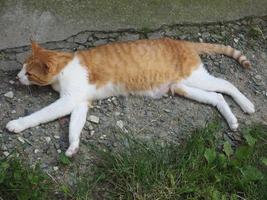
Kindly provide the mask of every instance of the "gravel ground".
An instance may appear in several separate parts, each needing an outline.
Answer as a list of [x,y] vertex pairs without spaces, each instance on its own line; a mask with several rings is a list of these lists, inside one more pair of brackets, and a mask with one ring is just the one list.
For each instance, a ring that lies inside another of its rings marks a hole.
[[[256,113],[252,115],[245,115],[231,98],[225,97],[239,121],[241,128],[252,123],[262,123],[267,124],[267,90],[266,86],[267,74],[267,17],[262,18],[249,18],[238,21],[225,23],[197,25],[165,25],[157,30],[120,30],[116,32],[85,31],[61,41],[49,42],[41,45],[46,48],[73,51],[80,49],[85,49],[115,41],[124,41],[145,38],[152,38],[169,37],[173,38],[226,44],[243,51],[251,61],[253,66],[251,70],[245,70],[232,59],[219,55],[203,57],[203,61],[208,70],[214,75],[228,80],[240,89],[256,106]],[[215,108],[179,97],[167,96],[157,100],[141,97],[131,96],[127,97],[115,97],[95,102],[89,112],[86,124],[82,133],[81,146],[79,153],[73,158],[81,170],[89,165],[91,157],[88,144],[93,143],[103,143],[112,144],[113,133],[118,132],[135,134],[145,139],[155,137],[165,140],[171,140],[179,142],[186,137],[188,132],[198,127],[202,127],[208,122],[217,117],[221,121],[223,128],[222,134],[228,137],[233,144],[240,139],[240,132],[233,133],[229,130],[225,122]],[[62,170],[58,160],[59,153],[65,151],[68,145],[68,131],[69,117],[65,117],[50,123],[26,130],[19,134],[9,133],[5,128],[6,123],[12,119],[29,114],[53,102],[58,96],[50,87],[22,86],[15,80],[15,76],[30,50],[29,45],[0,51],[0,77],[1,81],[0,88],[0,156],[5,157],[15,150],[18,156],[23,158],[32,165],[38,162],[43,169],[57,177],[69,178],[75,172]]]

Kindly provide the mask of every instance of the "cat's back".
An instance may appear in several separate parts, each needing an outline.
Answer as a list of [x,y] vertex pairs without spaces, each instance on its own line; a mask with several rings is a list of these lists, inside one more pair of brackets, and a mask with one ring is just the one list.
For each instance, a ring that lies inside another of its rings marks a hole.
[[153,64],[153,66],[163,64],[169,64],[166,62],[173,62],[177,56],[179,50],[178,45],[179,41],[174,40],[166,38],[161,39],[147,40],[142,40],[123,42],[117,42],[98,46],[89,50],[80,52],[86,59],[91,65],[101,65],[118,66],[122,65],[125,67],[141,67],[144,65],[148,66]]

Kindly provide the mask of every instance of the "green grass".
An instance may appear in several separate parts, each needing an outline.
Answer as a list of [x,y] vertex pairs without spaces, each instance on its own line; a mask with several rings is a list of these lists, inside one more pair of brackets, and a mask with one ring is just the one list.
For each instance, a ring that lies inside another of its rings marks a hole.
[[[158,141],[148,142],[132,137],[122,137],[117,140],[120,142],[120,148],[110,149],[107,147],[98,148],[94,149],[97,158],[93,171],[87,176],[81,179],[76,195],[76,199],[158,199],[162,200],[169,199],[237,199],[267,199],[267,190],[266,164],[267,146],[266,139],[267,128],[262,126],[256,126],[243,131],[246,140],[234,150],[229,143],[215,136],[218,131],[218,125],[215,123],[207,126],[206,128],[196,131],[188,141],[182,145],[178,145],[173,143],[163,144]],[[219,145],[222,141],[224,145]]]
[[33,168],[26,165],[22,161],[15,157],[8,157],[10,158],[0,160],[0,199],[9,200],[47,200],[53,187],[51,180],[44,172],[42,172],[38,165]]
[[248,31],[248,33],[247,33],[250,38],[256,39],[261,38],[265,39],[264,36],[264,35],[260,27],[255,25],[251,25]]
[[[51,199],[57,199],[55,192],[63,199],[85,200],[90,199],[117,199],[121,200],[128,199],[144,200],[157,199],[161,200],[174,199],[206,199],[217,200],[226,199],[235,200],[239,199],[254,200],[267,199],[267,136],[267,127],[262,125],[255,125],[242,131],[243,141],[238,146],[233,148],[228,141],[223,139],[218,123],[212,123],[201,129],[197,130],[185,141],[181,145],[155,140],[144,140],[127,135],[119,134],[115,137],[116,147],[104,146],[90,146],[95,156],[92,168],[88,168],[86,173],[76,173],[80,176],[73,182],[77,183],[75,187],[60,183],[53,182],[38,166],[31,168],[14,156],[0,161],[0,197],[6,200]],[[66,168],[70,168],[74,163],[62,154],[59,158],[59,163]]]

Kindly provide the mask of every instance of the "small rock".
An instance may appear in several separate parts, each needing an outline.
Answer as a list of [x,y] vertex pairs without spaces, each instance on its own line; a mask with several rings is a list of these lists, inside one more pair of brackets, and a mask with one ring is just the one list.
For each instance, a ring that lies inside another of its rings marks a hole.
[[3,95],[8,98],[13,98],[14,97],[14,93],[11,91],[8,92]]
[[60,154],[62,151],[59,149],[57,149],[57,153]]
[[155,31],[157,32],[149,33],[147,34],[149,39],[154,39],[161,38],[162,37],[164,33],[160,31]]
[[94,42],[94,46],[97,46],[102,45],[107,43],[107,40],[105,39],[100,39]]
[[19,136],[17,139],[22,143],[24,144],[25,142],[23,138]]
[[53,169],[55,171],[57,171],[59,169],[58,166],[54,166]]
[[11,113],[14,114],[16,113],[16,110],[12,110]]
[[75,35],[74,42],[81,44],[86,43],[87,40],[89,36],[88,34],[90,33],[84,32],[86,33],[81,33],[76,36]]
[[100,139],[105,139],[106,137],[106,135],[102,135],[101,134]]
[[114,113],[115,116],[119,116],[121,113],[116,111]]
[[4,144],[2,144],[2,149],[3,151],[7,151],[8,149],[6,145]]
[[121,129],[123,129],[124,125],[123,121],[121,120],[120,120],[116,122],[116,125]]
[[28,138],[32,135],[31,134],[30,132],[26,132],[24,133],[23,134],[24,138]]
[[36,154],[41,151],[39,149],[35,149],[34,152]]
[[164,112],[168,113],[172,112],[168,109],[164,109]]
[[238,43],[239,39],[235,38],[234,37],[234,42],[237,43]]
[[60,144],[56,143],[55,142],[54,146],[56,149],[60,149]]
[[204,32],[203,34],[202,32],[202,38],[206,39],[210,37],[210,34],[208,32]]
[[11,154],[7,151],[4,151],[3,153],[5,157],[7,157]]
[[51,139],[50,137],[45,137],[46,142],[49,143],[50,143]]
[[91,122],[96,123],[94,124],[98,124],[100,120],[99,117],[92,115],[90,115],[88,120]]
[[54,135],[55,140],[56,139],[60,139],[60,136],[58,135]]
[[257,75],[254,77],[258,80],[262,80],[262,79],[261,75]]
[[121,36],[119,40],[122,41],[129,41],[138,40],[140,36],[138,35],[140,34],[131,33],[127,33],[125,34],[122,36]]
[[90,124],[89,123],[88,128],[91,132],[93,129],[94,129],[92,125]]
[[9,81],[10,84],[14,84],[16,82],[12,80]]
[[95,132],[93,129],[91,132],[90,130],[90,136],[93,136]]

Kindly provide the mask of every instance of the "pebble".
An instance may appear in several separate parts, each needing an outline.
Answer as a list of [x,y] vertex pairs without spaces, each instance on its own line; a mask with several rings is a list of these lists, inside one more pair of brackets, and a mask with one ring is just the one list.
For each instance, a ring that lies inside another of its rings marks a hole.
[[99,117],[92,115],[90,115],[88,120],[91,122],[96,123],[94,124],[98,124],[100,120]]
[[54,135],[55,140],[56,139],[60,139],[60,136],[58,135]]
[[12,110],[11,113],[14,114],[16,113],[16,110]]
[[94,129],[92,125],[90,124],[89,123],[88,128],[91,132],[93,129]]
[[34,152],[36,154],[41,151],[39,149],[35,149]]
[[2,150],[5,151],[9,150],[8,149],[4,143],[2,146]]
[[106,135],[102,135],[101,134],[100,139],[105,139],[106,137]]
[[56,149],[60,149],[60,144],[56,143],[55,142],[54,146]]
[[22,143],[24,144],[25,142],[23,138],[19,136],[17,139]]
[[46,142],[49,143],[50,143],[51,139],[50,137],[45,137]]
[[234,42],[237,43],[238,43],[239,39],[235,38],[234,37]]
[[90,136],[93,136],[95,132],[93,129],[91,132],[90,130]]
[[16,82],[12,80],[9,81],[10,84],[14,84]]
[[115,116],[119,116],[121,113],[116,111],[114,113]]
[[62,151],[59,149],[57,149],[57,153],[60,154]]
[[121,120],[120,120],[116,122],[116,125],[121,129],[123,129],[124,125],[123,121]]
[[58,166],[54,166],[53,169],[55,171],[57,171],[59,169]]
[[10,154],[8,151],[5,151],[3,152],[4,156],[8,157]]
[[164,109],[164,112],[168,113],[172,112],[168,109]]
[[23,133],[23,135],[25,138],[29,138],[31,135],[31,133],[30,132],[27,132]]
[[8,92],[3,95],[8,98],[13,98],[14,97],[14,93],[11,91]]
[[258,80],[262,80],[262,79],[261,75],[257,75],[254,77]]

